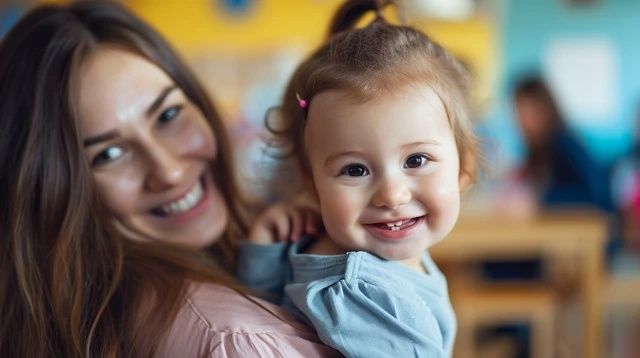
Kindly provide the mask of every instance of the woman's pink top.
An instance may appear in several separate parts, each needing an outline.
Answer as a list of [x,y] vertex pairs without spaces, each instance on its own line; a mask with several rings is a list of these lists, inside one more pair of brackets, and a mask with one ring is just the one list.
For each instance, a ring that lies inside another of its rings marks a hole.
[[313,331],[282,309],[260,299],[246,297],[228,288],[213,284],[204,283],[191,286],[185,303],[178,313],[175,322],[156,352],[158,357],[307,357],[340,357],[339,353],[324,345]]

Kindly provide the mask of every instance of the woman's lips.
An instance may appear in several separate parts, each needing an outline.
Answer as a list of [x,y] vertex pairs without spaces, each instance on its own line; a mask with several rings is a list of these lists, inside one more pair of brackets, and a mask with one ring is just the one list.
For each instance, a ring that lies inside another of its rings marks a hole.
[[400,240],[409,236],[414,230],[420,224],[425,220],[425,216],[411,218],[395,221],[367,224],[365,226],[374,236],[386,240]]

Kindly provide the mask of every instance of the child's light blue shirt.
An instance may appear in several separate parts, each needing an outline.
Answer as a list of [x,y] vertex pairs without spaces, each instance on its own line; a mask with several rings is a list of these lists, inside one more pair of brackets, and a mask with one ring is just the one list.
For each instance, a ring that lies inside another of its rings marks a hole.
[[428,274],[419,273],[392,261],[384,260],[366,252],[351,252],[341,255],[317,255],[301,253],[301,249],[308,242],[304,239],[301,243],[287,244],[259,245],[245,244],[240,248],[238,278],[249,287],[272,293],[275,302],[283,305],[312,324],[321,339],[328,345],[335,348],[348,357],[451,357],[456,329],[456,320],[448,295],[446,280],[426,251],[421,260]]

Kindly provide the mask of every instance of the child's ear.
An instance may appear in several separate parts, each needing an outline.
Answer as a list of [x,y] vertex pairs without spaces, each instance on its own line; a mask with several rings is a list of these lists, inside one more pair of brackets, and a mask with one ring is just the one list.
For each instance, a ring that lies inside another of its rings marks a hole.
[[461,171],[459,177],[459,188],[461,192],[463,192],[467,190],[473,185],[473,181],[470,176],[466,171]]
[[472,152],[467,152],[465,163],[459,163],[461,164],[459,176],[459,187],[461,192],[468,190],[474,183],[474,175],[472,174],[476,172],[476,159]]

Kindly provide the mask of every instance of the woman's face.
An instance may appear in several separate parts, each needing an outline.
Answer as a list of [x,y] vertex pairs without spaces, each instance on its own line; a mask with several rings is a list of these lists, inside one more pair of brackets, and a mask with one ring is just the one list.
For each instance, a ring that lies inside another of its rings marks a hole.
[[78,71],[77,106],[85,155],[91,168],[101,198],[123,228],[139,237],[199,247],[206,247],[220,237],[226,227],[228,219],[227,208],[211,172],[211,163],[216,157],[216,138],[202,113],[161,69],[140,56],[115,48],[101,47],[88,57]]
[[552,114],[540,99],[534,97],[521,95],[516,100],[516,113],[520,126],[522,134],[530,145],[542,145],[550,135],[551,127],[551,120]]

